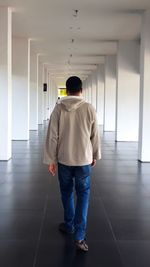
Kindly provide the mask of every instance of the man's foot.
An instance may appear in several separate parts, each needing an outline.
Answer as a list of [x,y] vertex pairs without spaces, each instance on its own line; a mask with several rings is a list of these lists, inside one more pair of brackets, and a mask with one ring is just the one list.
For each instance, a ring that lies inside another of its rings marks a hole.
[[65,234],[73,234],[74,232],[74,230],[72,230],[70,231],[66,229],[65,224],[66,223],[60,223],[59,226],[59,231]]
[[75,242],[77,250],[83,251],[86,252],[88,251],[88,246],[85,241],[86,240],[80,240],[82,241],[77,241]]

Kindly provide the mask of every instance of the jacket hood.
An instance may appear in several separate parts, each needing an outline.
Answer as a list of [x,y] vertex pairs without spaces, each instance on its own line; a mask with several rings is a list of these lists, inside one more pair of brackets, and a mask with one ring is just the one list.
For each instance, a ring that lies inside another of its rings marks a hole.
[[60,104],[61,104],[64,106],[65,110],[69,111],[67,112],[78,109],[81,105],[85,103],[85,99],[84,101],[83,97],[79,96],[66,96],[68,97],[64,97],[60,100]]

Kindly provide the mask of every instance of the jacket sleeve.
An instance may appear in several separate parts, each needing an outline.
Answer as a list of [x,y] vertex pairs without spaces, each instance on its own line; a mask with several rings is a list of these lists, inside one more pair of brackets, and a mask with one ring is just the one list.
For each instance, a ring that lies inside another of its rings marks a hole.
[[95,160],[101,159],[101,153],[100,138],[100,133],[97,120],[97,116],[95,111],[93,107],[93,120],[91,132],[91,141],[93,149],[93,159],[97,159]]
[[48,165],[53,163],[57,163],[57,150],[58,146],[59,132],[59,114],[58,105],[56,105],[50,117],[50,119],[48,127],[47,134],[45,142],[44,151],[44,158],[43,163]]

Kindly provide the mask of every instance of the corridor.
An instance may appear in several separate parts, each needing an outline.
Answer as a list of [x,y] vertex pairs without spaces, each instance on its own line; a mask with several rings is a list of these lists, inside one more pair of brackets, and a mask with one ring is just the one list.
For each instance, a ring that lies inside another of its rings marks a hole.
[[133,142],[115,142],[114,133],[109,132],[105,132],[102,138],[102,160],[98,162],[96,167],[93,171],[91,196],[89,214],[87,239],[89,246],[89,253],[76,253],[72,237],[66,237],[58,232],[58,224],[63,220],[63,212],[60,200],[57,177],[51,177],[47,171],[47,166],[43,165],[42,161],[44,137],[46,132],[47,124],[40,126],[38,131],[30,131],[30,141],[13,141],[13,152],[12,159],[7,162],[0,162],[0,267],[7,267],[81,267],[148,267],[150,262],[150,195],[150,163],[139,163],[137,160],[137,143]]

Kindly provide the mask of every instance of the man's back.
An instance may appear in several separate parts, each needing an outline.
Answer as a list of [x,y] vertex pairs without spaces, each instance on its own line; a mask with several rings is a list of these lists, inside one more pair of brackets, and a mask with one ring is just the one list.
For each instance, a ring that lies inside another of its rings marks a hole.
[[[52,144],[57,142],[57,161],[63,164],[70,166],[81,166],[86,165],[91,163],[93,159],[93,154],[95,159],[100,159],[99,144],[99,135],[97,126],[96,113],[92,105],[84,101],[82,97],[76,96],[69,96],[64,98],[63,98],[61,102],[55,107],[52,113],[50,122],[52,131],[48,131],[47,138],[47,143],[46,148],[51,142],[51,147],[48,148],[49,156],[47,152],[47,157],[52,158],[53,150],[51,155],[50,151],[54,148]],[[49,160],[48,158],[45,161]]]

